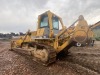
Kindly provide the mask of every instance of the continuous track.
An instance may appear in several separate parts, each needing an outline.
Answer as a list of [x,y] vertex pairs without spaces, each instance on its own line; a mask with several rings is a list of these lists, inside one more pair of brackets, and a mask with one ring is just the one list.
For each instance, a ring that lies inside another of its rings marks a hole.
[[[35,57],[34,52],[34,48],[32,49],[27,49],[26,47],[26,49],[22,47],[23,48],[14,48],[11,50],[17,51],[23,54],[27,54],[32,56],[34,61],[39,62],[37,63],[42,63],[42,64],[47,66],[48,65],[56,61],[56,51],[54,50],[55,49],[50,46],[42,44],[40,44],[33,42],[32,44],[31,42],[31,46],[32,48],[35,44],[35,46],[40,47],[40,49],[35,48],[38,49],[35,51],[39,51],[38,50],[41,52],[39,54],[38,53],[39,57],[41,57],[41,53],[44,53],[40,51],[44,50],[42,49],[45,49],[47,54],[47,60],[45,61],[46,60],[42,61],[39,59],[41,58]],[[24,44],[23,43],[23,45],[24,45]],[[33,45],[33,46],[32,47],[32,45]]]

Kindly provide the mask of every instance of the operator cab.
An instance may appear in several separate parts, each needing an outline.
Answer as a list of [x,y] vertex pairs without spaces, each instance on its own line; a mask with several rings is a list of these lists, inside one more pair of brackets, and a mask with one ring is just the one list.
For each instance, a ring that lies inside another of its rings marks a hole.
[[38,36],[44,36],[49,38],[50,34],[54,35],[51,37],[54,37],[59,33],[60,29],[60,27],[61,29],[63,25],[61,25],[61,21],[59,17],[49,11],[48,11],[43,14],[39,16],[38,25],[38,31],[37,29]]
[[[50,28],[49,25],[49,21],[48,23],[49,19],[48,21],[48,15],[42,15],[41,18],[40,24],[40,28]],[[59,30],[59,20],[57,16],[52,16],[52,25],[54,30]]]

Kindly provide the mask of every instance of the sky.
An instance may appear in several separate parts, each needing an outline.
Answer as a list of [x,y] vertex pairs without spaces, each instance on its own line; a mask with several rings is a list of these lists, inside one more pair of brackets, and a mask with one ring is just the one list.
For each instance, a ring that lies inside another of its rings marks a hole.
[[87,21],[89,25],[92,24],[96,23],[96,22],[100,21],[100,0],[0,0],[0,33],[8,33],[13,32],[17,33],[20,32],[26,32],[29,28],[32,31],[36,30],[37,28],[38,15],[39,15],[49,10],[54,13],[61,17],[65,26],[67,27],[71,25],[79,16],[79,15],[83,15],[84,17]]

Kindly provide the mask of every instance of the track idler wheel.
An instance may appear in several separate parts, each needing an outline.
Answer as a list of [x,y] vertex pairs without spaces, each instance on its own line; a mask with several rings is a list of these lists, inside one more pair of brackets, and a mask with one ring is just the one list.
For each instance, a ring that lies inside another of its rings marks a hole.
[[37,62],[41,63],[46,66],[51,63],[55,62],[56,60],[56,54],[55,50],[52,50],[54,49],[47,47],[42,48],[44,49],[37,49],[32,52],[33,57],[34,55],[34,60]]

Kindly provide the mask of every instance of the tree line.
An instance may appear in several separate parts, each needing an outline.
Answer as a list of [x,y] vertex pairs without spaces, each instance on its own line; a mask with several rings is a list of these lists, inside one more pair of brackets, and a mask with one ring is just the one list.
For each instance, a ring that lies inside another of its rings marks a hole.
[[17,33],[12,32],[10,33],[0,33],[0,38],[5,38],[9,39],[13,37],[11,36],[21,36],[26,34],[21,32]]

